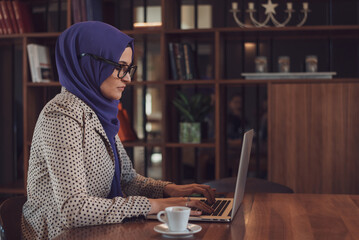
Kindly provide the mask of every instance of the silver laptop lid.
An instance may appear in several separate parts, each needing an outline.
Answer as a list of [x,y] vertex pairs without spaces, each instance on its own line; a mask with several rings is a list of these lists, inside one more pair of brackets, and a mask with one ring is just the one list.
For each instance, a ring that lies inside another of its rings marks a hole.
[[241,153],[240,162],[239,166],[237,179],[235,192],[233,201],[233,205],[231,217],[233,219],[242,202],[244,195],[245,188],[248,169],[249,162],[252,143],[254,132],[253,128],[244,134]]

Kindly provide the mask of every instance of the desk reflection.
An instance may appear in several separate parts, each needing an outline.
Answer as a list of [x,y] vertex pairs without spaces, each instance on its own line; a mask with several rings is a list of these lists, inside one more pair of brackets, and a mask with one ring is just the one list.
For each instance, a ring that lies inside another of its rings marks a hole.
[[[169,239],[154,231],[154,227],[161,223],[157,221],[153,220],[137,219],[129,222],[117,224],[93,226],[71,229],[64,232],[54,239],[56,240],[75,239],[84,239],[88,240],[103,239],[124,239],[128,240],[149,239]],[[186,237],[186,239],[236,239],[236,240],[244,238],[245,228],[245,223],[250,211],[253,198],[253,194],[247,194],[242,205],[239,209],[232,223],[218,223],[192,222],[201,226],[202,228],[201,232],[197,233],[190,237]],[[233,198],[233,193],[228,196]],[[182,240],[183,238],[177,238]]]
[[153,227],[159,222],[152,221],[140,220],[138,221],[129,222],[125,223],[105,225],[93,226],[88,227],[76,228],[66,231],[56,238],[57,240],[74,239],[89,239],[87,240],[98,239],[149,239],[158,237],[157,233],[153,231]]
[[[199,239],[212,240],[224,239],[228,240],[255,239],[334,239],[358,239],[359,233],[359,195],[309,194],[256,193],[246,193],[244,200],[235,217],[231,223],[216,223],[194,222],[202,227],[202,231],[185,239]],[[65,232],[55,239],[124,239],[129,240],[136,239],[169,239],[154,231],[153,228],[160,222],[151,220],[139,220],[120,224],[106,225],[72,229]]]

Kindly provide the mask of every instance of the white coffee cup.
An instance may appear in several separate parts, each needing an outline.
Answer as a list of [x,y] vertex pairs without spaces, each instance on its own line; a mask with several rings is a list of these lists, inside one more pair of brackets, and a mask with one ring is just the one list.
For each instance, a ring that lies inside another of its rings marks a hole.
[[[167,224],[169,228],[170,231],[175,232],[180,232],[186,230],[187,227],[190,214],[190,208],[186,207],[178,206],[175,206],[171,207],[167,207],[164,211],[160,211],[157,215],[157,219],[162,222]],[[165,217],[163,218],[162,216],[164,213]]]

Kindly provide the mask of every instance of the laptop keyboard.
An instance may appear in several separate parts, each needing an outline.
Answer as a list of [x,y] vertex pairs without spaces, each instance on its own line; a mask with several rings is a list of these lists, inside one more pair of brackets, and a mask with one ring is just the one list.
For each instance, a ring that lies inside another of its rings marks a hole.
[[214,209],[213,213],[209,214],[204,213],[203,216],[221,216],[230,202],[229,200],[215,200],[217,201],[213,204],[211,206],[208,202],[208,200],[200,200],[210,206]]

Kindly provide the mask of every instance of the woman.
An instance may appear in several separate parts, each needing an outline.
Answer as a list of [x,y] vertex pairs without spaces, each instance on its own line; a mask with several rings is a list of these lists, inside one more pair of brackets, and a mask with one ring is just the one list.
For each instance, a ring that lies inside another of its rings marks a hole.
[[[156,213],[168,206],[179,205],[197,207],[206,213],[213,210],[205,204],[182,197],[195,193],[203,194],[210,202],[214,202],[214,191],[207,186],[195,184],[182,186],[162,181],[158,181],[138,175],[133,168],[120,140],[117,135],[119,124],[117,117],[117,106],[126,86],[131,80],[136,69],[133,65],[133,39],[111,26],[100,22],[83,22],[71,26],[59,36],[56,45],[56,62],[60,82],[63,87],[61,92],[46,105],[40,114],[34,132],[30,154],[27,191],[28,199],[23,208],[22,230],[25,239],[51,239],[67,229],[75,227],[104,224],[119,223],[127,218]],[[194,210],[191,214],[202,214]]]

